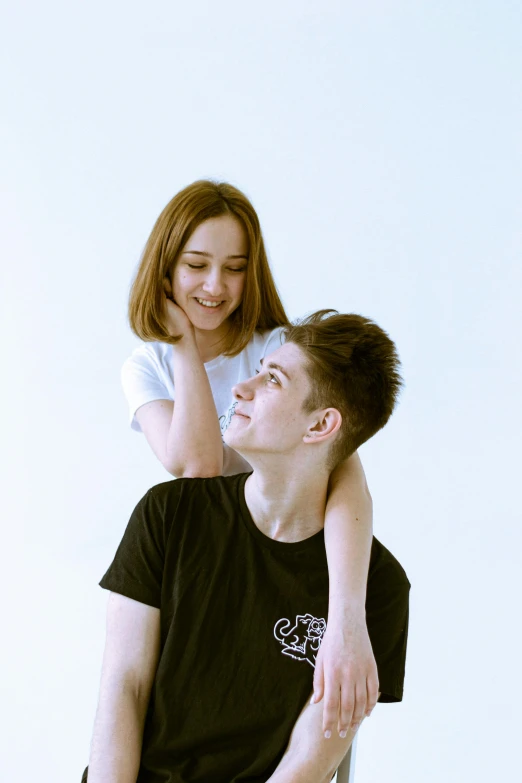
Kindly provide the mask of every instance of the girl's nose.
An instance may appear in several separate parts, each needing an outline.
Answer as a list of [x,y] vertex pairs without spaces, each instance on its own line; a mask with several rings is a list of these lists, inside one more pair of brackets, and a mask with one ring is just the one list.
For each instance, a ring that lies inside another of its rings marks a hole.
[[220,270],[212,270],[207,275],[204,283],[203,288],[209,295],[214,296],[218,296],[223,293],[222,276]]

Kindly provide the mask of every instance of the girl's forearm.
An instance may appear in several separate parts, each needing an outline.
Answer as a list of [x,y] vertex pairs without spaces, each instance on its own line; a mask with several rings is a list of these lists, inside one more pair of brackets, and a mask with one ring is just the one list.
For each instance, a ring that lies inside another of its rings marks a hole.
[[204,477],[221,475],[223,470],[223,447],[218,416],[209,381],[194,338],[185,336],[174,346],[173,355],[174,382],[176,393],[172,420],[167,437],[166,458],[172,466],[172,473],[178,477],[189,476]]
[[341,616],[347,613],[364,613],[369,562],[372,542],[372,502],[359,456],[355,453],[335,469],[330,477],[329,490],[325,519],[325,540],[329,571],[330,585],[329,617]]

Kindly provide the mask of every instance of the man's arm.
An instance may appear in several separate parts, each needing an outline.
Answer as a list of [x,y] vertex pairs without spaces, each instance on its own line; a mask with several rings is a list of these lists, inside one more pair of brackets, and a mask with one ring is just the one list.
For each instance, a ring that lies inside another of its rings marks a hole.
[[160,610],[116,593],[111,593],[108,604],[106,642],[102,670],[99,700],[92,739],[88,778],[89,783],[135,783],[139,771],[144,723],[152,685],[158,662],[160,642]]
[[345,738],[341,738],[335,730],[330,738],[326,739],[323,733],[323,712],[321,703],[312,704],[307,703],[300,715],[291,734],[290,740],[284,755],[272,776],[268,779],[267,783],[329,783],[347,751],[355,735],[354,731],[348,730]]

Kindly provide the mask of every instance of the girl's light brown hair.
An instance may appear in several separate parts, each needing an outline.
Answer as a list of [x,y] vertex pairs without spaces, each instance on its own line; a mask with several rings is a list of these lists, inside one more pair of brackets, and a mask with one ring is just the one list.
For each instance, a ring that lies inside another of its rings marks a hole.
[[255,330],[264,330],[287,325],[288,320],[269,267],[258,217],[251,203],[243,193],[228,183],[200,179],[179,192],[166,206],[155,223],[146,245],[130,292],[128,315],[132,330],[144,341],[158,341],[175,344],[181,337],[169,335],[163,324],[165,305],[164,278],[171,275],[182,249],[195,229],[206,220],[227,215],[235,216],[246,230],[249,244],[249,254],[242,302],[229,318],[230,327],[220,351],[227,356],[237,355],[249,342]]

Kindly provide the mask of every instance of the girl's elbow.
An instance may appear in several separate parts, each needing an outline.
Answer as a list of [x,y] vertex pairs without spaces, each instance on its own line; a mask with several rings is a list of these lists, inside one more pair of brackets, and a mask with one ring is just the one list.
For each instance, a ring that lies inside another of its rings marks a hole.
[[175,478],[182,477],[182,472],[181,468],[177,467],[176,465],[172,464],[167,461],[161,460],[162,464],[165,469],[171,476]]
[[177,459],[173,458],[173,456],[166,453],[155,453],[164,468],[167,472],[171,474],[174,478],[181,477],[183,470],[183,466],[181,462]]
[[222,468],[211,466],[196,466],[190,467],[190,466],[185,468],[182,475],[178,475],[178,478],[213,478],[222,475]]
[[178,462],[168,461],[163,465],[170,474],[177,478],[212,478],[223,474],[223,463],[208,461],[199,461],[182,463]]

